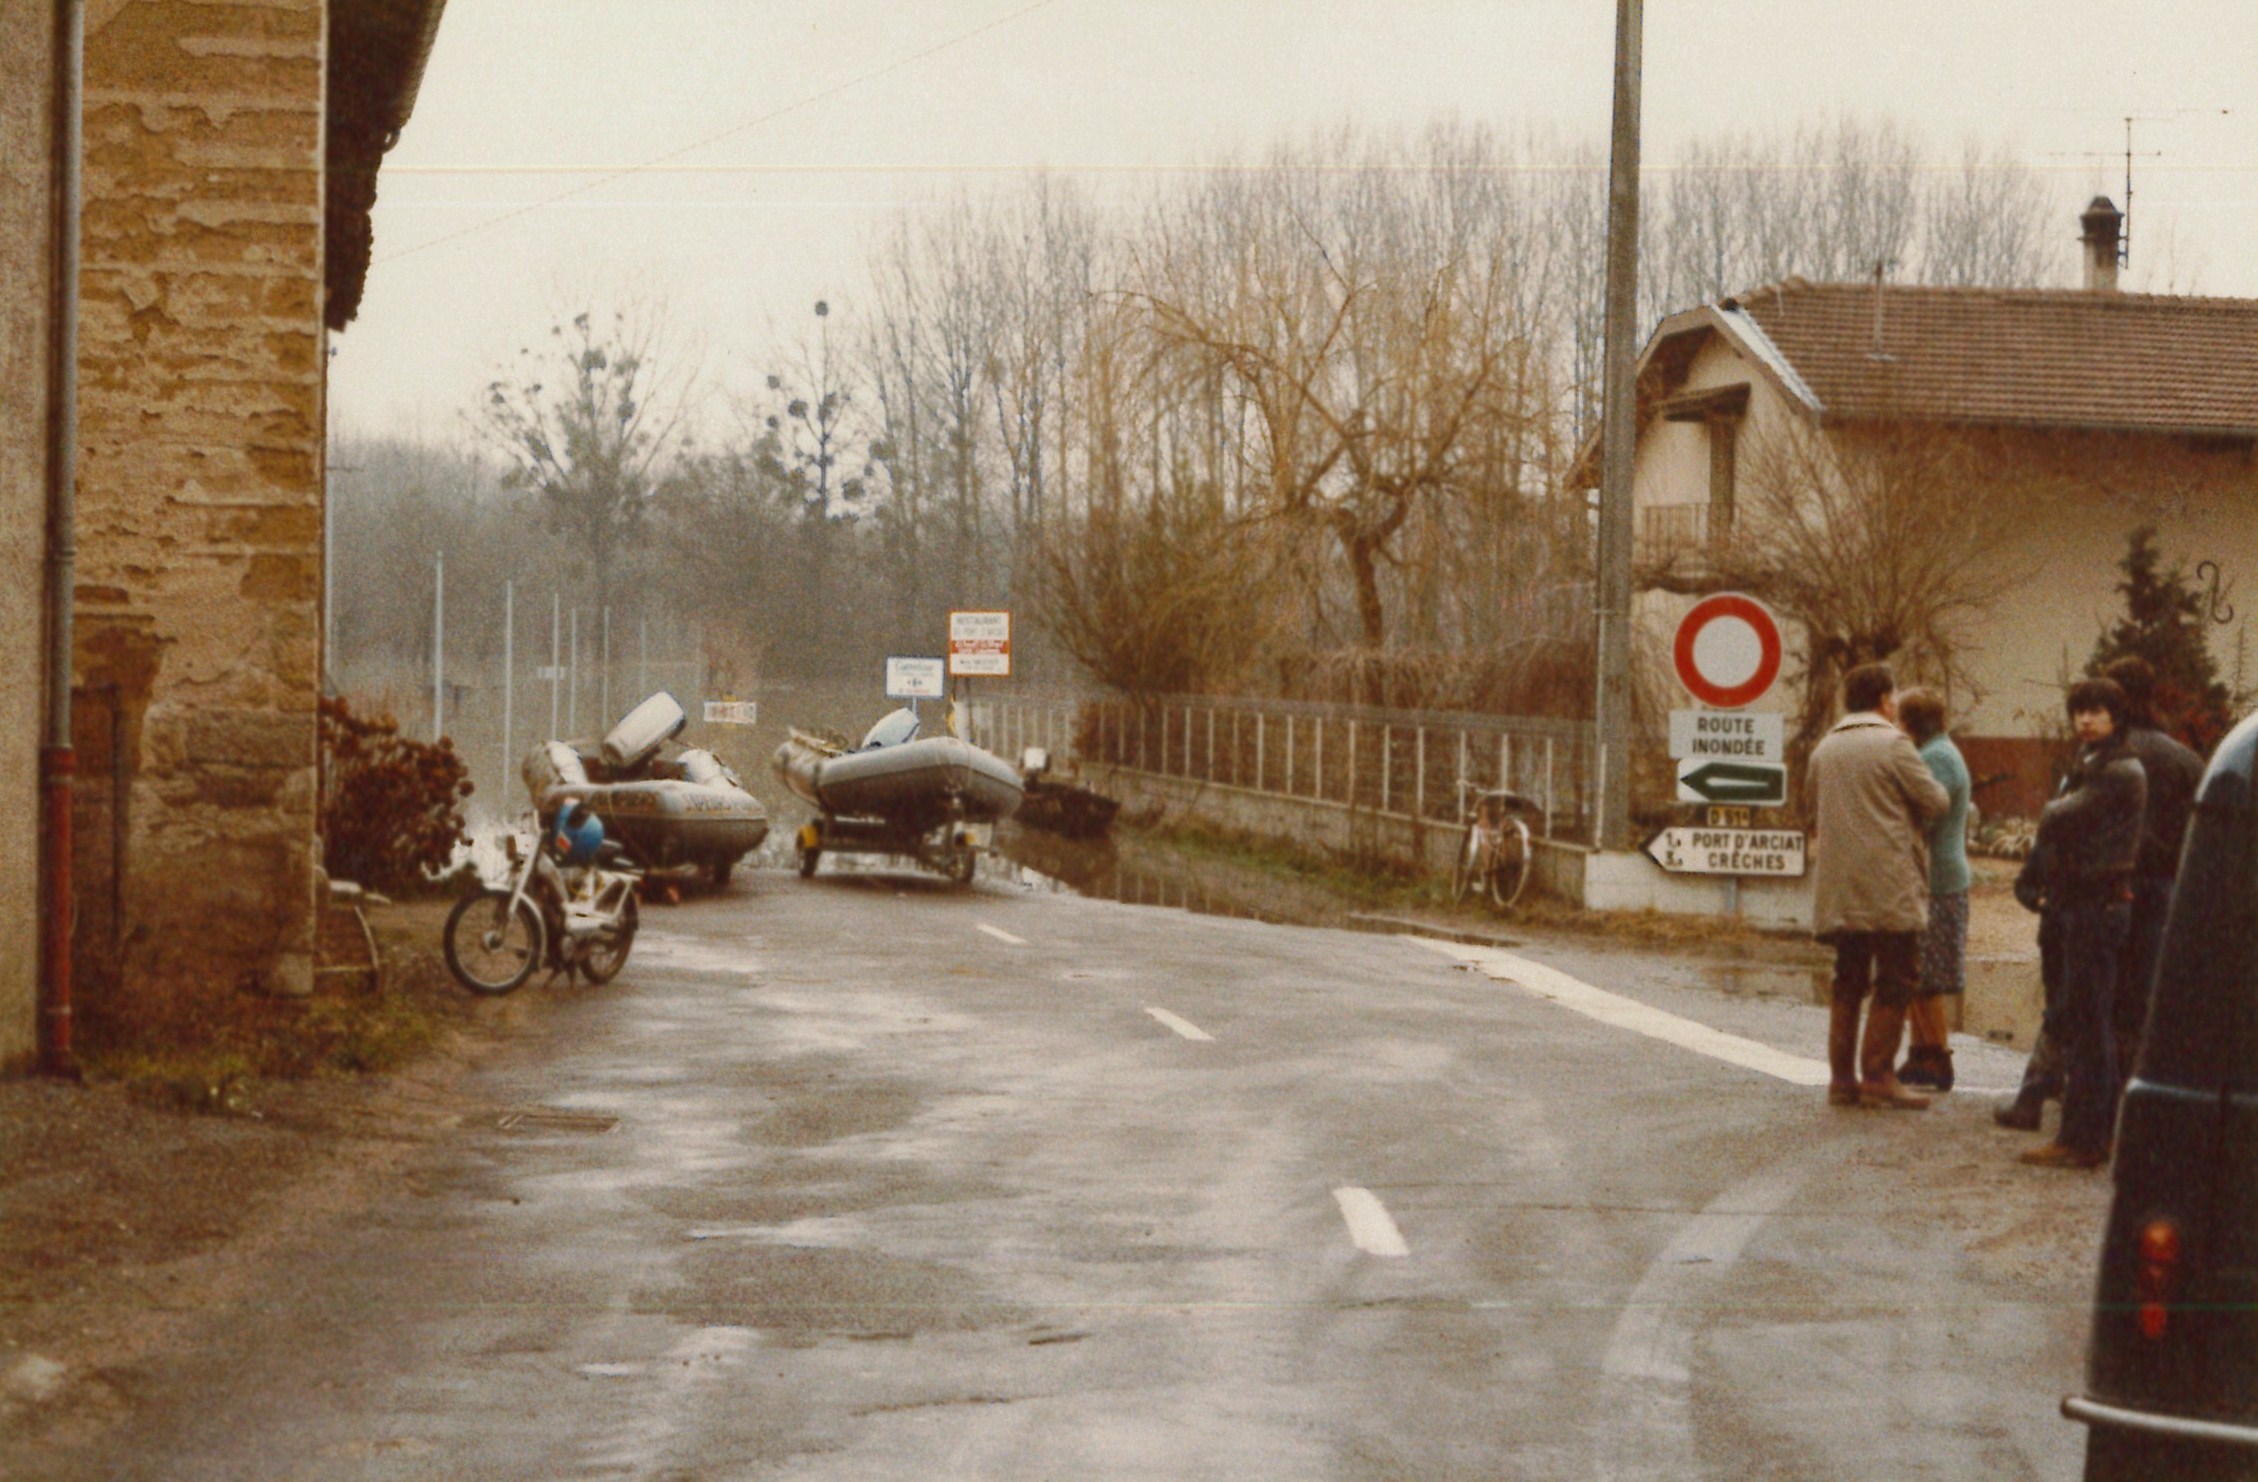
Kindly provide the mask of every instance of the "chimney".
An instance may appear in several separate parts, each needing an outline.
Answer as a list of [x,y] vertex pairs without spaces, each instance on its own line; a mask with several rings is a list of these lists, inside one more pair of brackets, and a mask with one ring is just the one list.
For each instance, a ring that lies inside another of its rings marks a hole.
[[2084,287],[2088,292],[2114,293],[2118,286],[2120,228],[2124,218],[2107,197],[2096,196],[2079,218],[2083,229],[2081,240],[2084,248]]

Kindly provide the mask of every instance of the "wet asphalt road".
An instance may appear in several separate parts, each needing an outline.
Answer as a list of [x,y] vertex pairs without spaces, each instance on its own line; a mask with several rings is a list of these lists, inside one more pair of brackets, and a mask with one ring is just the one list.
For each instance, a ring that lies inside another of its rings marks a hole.
[[[2010,1285],[1963,1257],[1961,1230],[1876,1178],[1872,1156],[1905,1118],[1826,1112],[1817,1093],[1561,1008],[1400,938],[1270,926],[1037,893],[1002,880],[954,893],[910,874],[828,875],[810,883],[762,871],[751,890],[651,914],[626,975],[606,990],[550,990],[535,1031],[474,1081],[485,1113],[328,1247],[290,1258],[259,1303],[221,1319],[198,1359],[152,1376],[100,1474],[181,1478],[774,1478],[2053,1477],[2074,1474],[2082,1438],[2054,1409],[2079,1372],[2086,1274]],[[1732,1002],[1628,956],[1528,950],[1588,982],[1814,1056],[1820,1016],[1810,1007]]]

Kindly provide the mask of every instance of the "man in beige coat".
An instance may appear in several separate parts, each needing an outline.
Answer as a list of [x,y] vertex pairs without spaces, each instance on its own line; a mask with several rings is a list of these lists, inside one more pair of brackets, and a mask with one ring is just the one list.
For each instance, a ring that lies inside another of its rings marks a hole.
[[[1906,734],[1894,722],[1894,676],[1885,665],[1869,664],[1852,669],[1844,681],[1845,714],[1812,751],[1808,769],[1814,806],[1814,931],[1835,949],[1829,1046],[1831,1104],[1923,1109],[1929,1101],[1901,1087],[1893,1070],[1906,1013],[1918,981],[1918,942],[1927,920],[1927,826],[1946,811],[1949,799]],[[1858,1038],[1861,1005],[1871,988],[1873,999],[1862,1046]]]

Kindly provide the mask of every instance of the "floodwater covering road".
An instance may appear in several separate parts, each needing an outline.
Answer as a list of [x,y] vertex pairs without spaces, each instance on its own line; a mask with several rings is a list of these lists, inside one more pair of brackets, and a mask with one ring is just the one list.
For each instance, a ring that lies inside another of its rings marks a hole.
[[1152,910],[1038,890],[1000,874],[960,893],[904,870],[792,879],[764,869],[754,887],[650,913],[626,974],[605,990],[549,990],[536,1029],[470,1083],[482,1109],[349,1227],[281,1259],[257,1300],[215,1316],[195,1349],[144,1375],[136,1415],[79,1474],[185,1478],[936,1477],[1182,1478],[2064,1476],[2083,1442],[2054,1406],[2078,1380],[2099,1182],[2031,1174],[1970,1096],[1921,1117],[1830,1111],[1808,1080],[1825,1030],[1809,1005],[1716,994],[1690,968],[1585,946],[1490,949]]

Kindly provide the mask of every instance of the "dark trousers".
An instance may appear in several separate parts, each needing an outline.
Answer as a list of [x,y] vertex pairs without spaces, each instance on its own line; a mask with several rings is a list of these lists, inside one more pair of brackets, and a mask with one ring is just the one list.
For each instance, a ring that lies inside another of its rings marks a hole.
[[2124,901],[2070,902],[2060,907],[2063,982],[2059,1018],[2066,1081],[2063,1118],[2057,1141],[2080,1152],[2099,1153],[2112,1138],[2119,1087],[2116,1063],[2114,1000],[2129,932],[2131,907]]
[[1919,982],[1919,932],[1836,932],[1828,937],[1836,951],[1832,991],[1836,1000],[1862,1001],[1871,990],[1878,1006],[1903,1010],[1910,1004]]
[[2128,938],[2113,1014],[2122,1078],[2129,1078],[2134,1068],[2132,1062],[2143,1034],[2174,882],[2171,876],[2139,876],[2134,879]]

